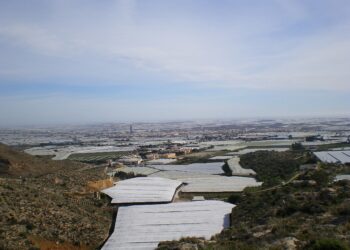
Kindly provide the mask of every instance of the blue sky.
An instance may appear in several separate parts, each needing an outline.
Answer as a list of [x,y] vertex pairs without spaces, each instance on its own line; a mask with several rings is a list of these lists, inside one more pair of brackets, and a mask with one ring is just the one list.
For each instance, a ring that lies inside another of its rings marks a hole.
[[302,116],[348,116],[350,104],[350,2],[346,0],[327,1],[295,0],[246,1],[176,0],[171,1],[155,0],[84,1],[80,0],[37,0],[19,1],[0,1],[0,113],[2,126],[41,124],[126,121],[255,117]]

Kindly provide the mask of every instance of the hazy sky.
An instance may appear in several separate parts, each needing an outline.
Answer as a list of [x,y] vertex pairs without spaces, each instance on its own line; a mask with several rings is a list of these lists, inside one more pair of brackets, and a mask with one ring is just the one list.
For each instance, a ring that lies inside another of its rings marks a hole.
[[124,121],[214,118],[229,118],[263,116],[303,116],[350,115],[350,0],[302,0],[298,1],[278,0],[265,1],[257,0],[137,0],[88,0],[34,0],[10,1],[0,0],[0,126],[48,123]]

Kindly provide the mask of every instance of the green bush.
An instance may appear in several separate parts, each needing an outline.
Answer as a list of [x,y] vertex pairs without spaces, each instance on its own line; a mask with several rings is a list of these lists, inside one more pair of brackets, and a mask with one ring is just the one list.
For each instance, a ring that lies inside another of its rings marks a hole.
[[310,178],[316,181],[319,186],[327,186],[330,181],[332,176],[324,170],[317,170],[319,171],[314,171],[310,176]]
[[230,176],[232,176],[232,171],[227,162],[225,162],[225,163],[222,167],[222,169],[225,173],[225,175]]
[[249,153],[241,156],[240,163],[243,168],[250,168],[254,170],[257,174],[256,178],[260,181],[264,182],[263,186],[272,186],[278,184],[283,181],[287,181],[290,177],[298,171],[301,163],[301,158],[302,154],[298,152],[289,151],[285,152],[265,151],[258,151],[253,153]]
[[241,195],[239,194],[233,194],[229,196],[227,201],[230,203],[234,204],[238,204],[239,203],[241,199]]
[[344,204],[340,205],[338,208],[337,206],[336,213],[337,215],[344,216],[349,216],[350,214],[350,208],[349,204]]
[[304,146],[300,143],[296,142],[291,145],[291,149],[297,151],[304,150]]
[[339,240],[335,239],[323,238],[325,239],[320,239],[311,243],[307,249],[312,250],[349,250],[350,248],[343,242]]
[[135,174],[134,172],[127,173],[120,171],[118,172],[116,172],[115,177],[117,177],[122,180],[123,180],[139,177],[145,177],[146,175],[139,174]]

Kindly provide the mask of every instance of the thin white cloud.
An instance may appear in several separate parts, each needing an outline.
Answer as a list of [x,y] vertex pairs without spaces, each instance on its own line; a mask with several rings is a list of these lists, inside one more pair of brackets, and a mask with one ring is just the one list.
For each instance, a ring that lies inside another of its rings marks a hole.
[[[144,10],[139,8],[140,2],[124,0],[102,6],[97,2],[89,5],[84,2],[57,1],[52,4],[49,14],[40,22],[17,19],[13,20],[6,20],[7,25],[0,28],[0,37],[3,41],[38,55],[34,64],[20,64],[21,56],[16,55],[18,60],[13,67],[7,65],[5,70],[0,71],[0,76],[8,77],[10,72],[26,72],[23,76],[38,79],[42,76],[54,78],[60,76],[86,79],[93,75],[97,82],[103,82],[108,74],[108,82],[119,83],[122,67],[141,76],[146,72],[154,75],[164,74],[173,80],[168,83],[187,81],[191,84],[202,84],[208,86],[229,88],[234,87],[258,88],[343,89],[350,90],[349,76],[350,37],[343,35],[350,32],[350,21],[345,16],[343,26],[331,21],[325,27],[309,28],[302,34],[298,34],[298,30],[289,30],[296,23],[303,29],[303,23],[311,22],[315,14],[301,2],[279,0],[271,1],[266,8],[251,6],[245,6],[242,13],[232,8],[232,15],[226,13],[223,18],[210,16],[210,11],[206,14],[192,13],[188,15],[179,8],[175,10],[163,9]],[[64,62],[55,68],[44,66],[55,62],[56,58],[69,61],[66,67]],[[157,12],[168,10],[170,17]],[[196,7],[202,7],[197,2]],[[186,9],[186,3],[182,8]]]

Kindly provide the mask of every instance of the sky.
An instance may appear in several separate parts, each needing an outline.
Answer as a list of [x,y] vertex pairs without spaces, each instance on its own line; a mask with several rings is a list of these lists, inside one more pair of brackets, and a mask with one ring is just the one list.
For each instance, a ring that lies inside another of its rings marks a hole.
[[40,0],[12,1],[0,0],[0,126],[77,123],[206,119],[224,119],[253,117],[328,116],[350,116],[350,1],[346,0],[243,0],[104,0]]

